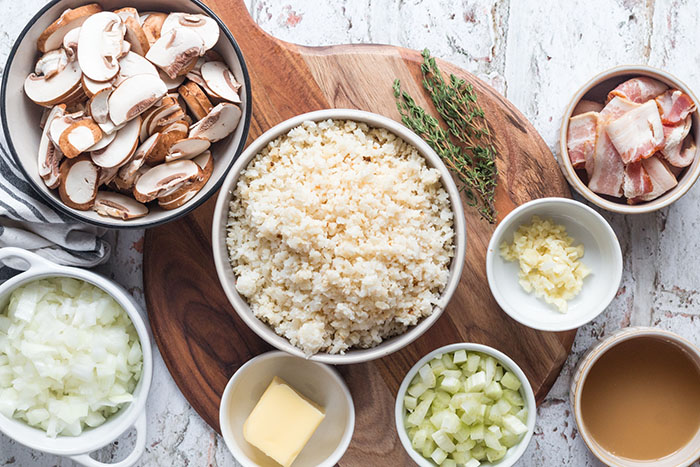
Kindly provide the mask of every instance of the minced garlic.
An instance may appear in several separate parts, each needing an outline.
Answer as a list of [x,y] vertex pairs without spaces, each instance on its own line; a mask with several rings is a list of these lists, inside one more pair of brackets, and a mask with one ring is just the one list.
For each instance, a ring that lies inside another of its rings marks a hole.
[[573,246],[574,240],[568,235],[564,226],[555,223],[551,220],[542,220],[537,216],[533,216],[530,223],[521,225],[514,234],[513,244],[502,243],[499,251],[505,260],[519,262],[519,284],[528,293],[534,292],[536,296],[553,305],[562,313],[566,313],[568,309],[567,301],[573,299],[581,290],[584,278],[590,274],[590,269],[578,260],[584,256],[584,245]]

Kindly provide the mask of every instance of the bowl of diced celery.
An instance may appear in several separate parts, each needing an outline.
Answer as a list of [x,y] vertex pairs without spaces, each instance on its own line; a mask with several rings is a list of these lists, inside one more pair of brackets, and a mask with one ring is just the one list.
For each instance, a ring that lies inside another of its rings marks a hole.
[[395,409],[396,424],[399,437],[408,454],[420,467],[448,467],[511,466],[520,458],[526,449],[534,430],[536,409],[533,391],[524,373],[508,356],[493,348],[484,345],[468,343],[457,343],[438,348],[418,361],[408,373],[398,391]]

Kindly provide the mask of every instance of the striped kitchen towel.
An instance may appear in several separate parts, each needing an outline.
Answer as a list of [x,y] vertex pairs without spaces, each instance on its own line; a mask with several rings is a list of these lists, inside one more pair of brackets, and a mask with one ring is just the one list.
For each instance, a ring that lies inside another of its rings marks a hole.
[[[84,267],[91,267],[108,260],[111,245],[100,237],[105,233],[103,229],[78,222],[65,215],[54,210],[45,203],[26,180],[10,155],[3,137],[0,136],[0,247],[12,246],[27,249],[59,264]],[[0,262],[0,283],[17,272],[9,269],[17,265],[9,263],[4,266]]]

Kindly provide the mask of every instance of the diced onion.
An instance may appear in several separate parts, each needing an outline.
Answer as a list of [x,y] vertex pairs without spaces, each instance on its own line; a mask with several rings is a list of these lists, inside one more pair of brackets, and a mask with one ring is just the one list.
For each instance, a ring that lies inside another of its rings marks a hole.
[[0,414],[25,421],[31,426],[45,430],[48,436],[66,435],[77,436],[87,427],[99,426],[133,399],[132,393],[141,377],[143,357],[137,333],[128,315],[112,297],[94,285],[71,278],[59,277],[39,280],[22,286],[13,291],[5,309],[0,312]]
[[519,392],[521,381],[491,356],[463,350],[444,354],[422,367],[412,382],[404,399],[404,407],[407,413],[405,423],[412,447],[424,457],[443,467],[463,466],[468,467],[478,467],[483,461],[496,462],[504,457],[508,449],[519,443],[527,431],[527,409]]

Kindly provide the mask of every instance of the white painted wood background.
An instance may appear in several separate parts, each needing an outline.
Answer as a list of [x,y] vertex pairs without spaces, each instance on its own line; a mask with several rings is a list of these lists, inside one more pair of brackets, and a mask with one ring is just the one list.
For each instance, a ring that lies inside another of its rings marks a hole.
[[[696,0],[435,0],[245,0],[253,17],[265,30],[282,39],[307,45],[322,45],[363,42],[386,43],[418,49],[428,47],[434,55],[452,62],[486,79],[524,112],[555,152],[558,126],[570,96],[591,76],[614,65],[641,63],[663,68],[679,77],[697,92],[700,88],[700,3]],[[571,355],[559,379],[538,412],[537,432],[519,466],[599,466],[578,436],[568,401],[568,386],[571,370],[582,353],[597,339],[627,325],[651,325],[670,329],[700,345],[700,256],[697,251],[700,234],[700,188],[696,187],[671,207],[654,214],[638,216],[605,215],[620,238],[625,261],[623,281],[616,299],[601,317],[579,330]],[[148,404],[148,445],[140,466],[237,466],[221,440],[197,415],[181,395],[157,354],[154,381]],[[127,287],[134,296],[143,302],[141,262],[142,232],[121,232],[112,234],[115,255],[102,271]],[[7,53],[24,24],[44,4],[45,0],[0,0],[0,62],[4,65]],[[71,466],[71,461],[34,452],[0,435],[0,466]],[[133,440],[131,434],[98,454],[100,461],[115,461],[125,457]]]

